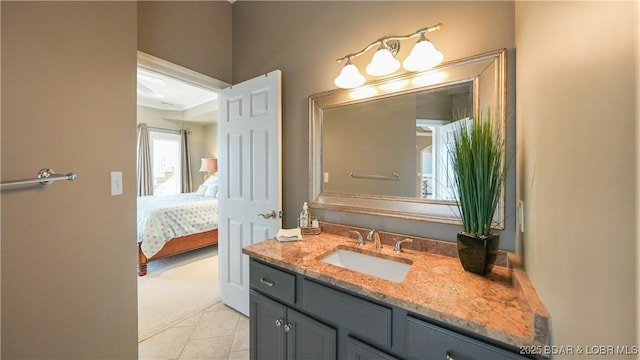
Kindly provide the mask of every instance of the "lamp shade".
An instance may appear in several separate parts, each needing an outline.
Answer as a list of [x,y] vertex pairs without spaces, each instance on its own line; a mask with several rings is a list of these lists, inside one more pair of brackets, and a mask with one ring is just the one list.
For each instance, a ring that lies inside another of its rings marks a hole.
[[213,158],[202,158],[201,161],[201,166],[199,170],[201,172],[213,172],[217,171],[217,159]]
[[385,48],[381,48],[376,51],[370,63],[367,65],[366,70],[367,73],[374,76],[383,76],[395,72],[400,66],[400,62],[395,59],[391,51]]
[[443,54],[437,50],[435,48],[431,42],[425,39],[420,39],[414,46],[408,57],[404,60],[403,65],[404,68],[409,71],[424,71],[435,67],[443,61]]
[[342,69],[338,77],[334,81],[335,85],[339,87],[348,89],[357,87],[365,83],[365,79],[360,73],[356,66],[349,61]]

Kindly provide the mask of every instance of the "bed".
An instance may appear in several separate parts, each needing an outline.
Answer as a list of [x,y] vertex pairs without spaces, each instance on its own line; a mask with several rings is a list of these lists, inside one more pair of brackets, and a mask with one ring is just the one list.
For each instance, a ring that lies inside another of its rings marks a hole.
[[146,196],[138,197],[137,203],[138,276],[144,276],[147,272],[147,264],[152,261],[213,245],[218,244],[218,212],[217,183],[215,179],[210,178],[194,192],[172,195]]

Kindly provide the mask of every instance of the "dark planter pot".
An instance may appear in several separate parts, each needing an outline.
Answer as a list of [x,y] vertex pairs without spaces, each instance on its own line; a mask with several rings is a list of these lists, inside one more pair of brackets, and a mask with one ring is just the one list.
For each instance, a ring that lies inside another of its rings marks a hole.
[[481,237],[461,232],[457,234],[457,241],[459,258],[464,269],[467,271],[480,275],[486,275],[490,273],[496,260],[499,246],[499,235],[490,235]]

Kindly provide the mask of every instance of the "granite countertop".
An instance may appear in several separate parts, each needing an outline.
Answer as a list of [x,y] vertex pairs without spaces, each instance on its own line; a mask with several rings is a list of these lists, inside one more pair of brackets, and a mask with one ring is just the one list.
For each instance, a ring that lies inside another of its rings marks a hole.
[[494,266],[493,270],[486,278],[464,271],[457,258],[432,252],[404,249],[401,254],[394,253],[388,239],[378,255],[389,258],[402,258],[413,263],[406,277],[401,284],[325,263],[319,260],[339,247],[361,252],[374,252],[370,241],[363,247],[358,247],[354,238],[323,232],[318,235],[305,235],[301,241],[282,242],[272,239],[243,248],[243,253],[251,257],[309,277],[407,310],[487,337],[517,347],[550,344],[550,319],[547,311],[527,277],[514,256],[507,254],[506,266]]

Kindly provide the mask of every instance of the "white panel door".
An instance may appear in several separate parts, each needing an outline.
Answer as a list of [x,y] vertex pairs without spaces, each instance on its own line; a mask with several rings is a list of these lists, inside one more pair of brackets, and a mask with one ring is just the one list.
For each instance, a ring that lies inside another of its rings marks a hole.
[[462,129],[466,129],[472,125],[472,119],[466,118],[436,128],[435,135],[436,146],[434,150],[437,160],[436,168],[435,189],[434,198],[441,200],[456,200],[458,197],[452,160],[451,155],[451,151],[453,151],[453,142],[457,132]]
[[248,316],[249,312],[249,257],[242,254],[242,248],[274,237],[281,225],[282,184],[281,171],[281,72],[277,70],[223,90],[220,103],[219,136],[219,176],[220,180],[219,199],[219,264],[220,296],[224,303]]

